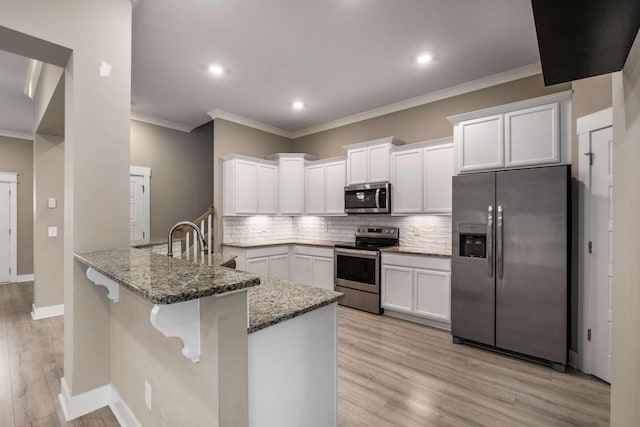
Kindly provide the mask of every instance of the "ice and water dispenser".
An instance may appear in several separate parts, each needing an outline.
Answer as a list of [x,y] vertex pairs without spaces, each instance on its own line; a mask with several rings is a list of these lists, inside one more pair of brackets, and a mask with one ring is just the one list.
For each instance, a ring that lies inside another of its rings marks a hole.
[[487,224],[459,224],[459,254],[461,257],[482,258],[486,258],[487,228]]

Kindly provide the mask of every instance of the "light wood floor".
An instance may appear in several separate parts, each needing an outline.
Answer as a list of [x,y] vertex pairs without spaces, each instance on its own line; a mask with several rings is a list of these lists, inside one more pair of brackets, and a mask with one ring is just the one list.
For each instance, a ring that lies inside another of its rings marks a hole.
[[[339,426],[385,426],[609,426],[609,386],[591,377],[576,373],[561,374],[544,367],[469,347],[452,344],[449,333],[384,316],[378,316],[339,307]],[[63,322],[62,317],[33,321],[29,315],[33,298],[33,284],[0,285],[0,427],[48,426],[119,426],[108,407],[70,423],[63,422],[58,397],[63,369]]]
[[339,426],[567,426],[609,426],[609,385],[594,378],[575,372],[566,374],[555,372],[549,368],[467,346],[452,344],[450,333],[384,316],[376,316],[346,308],[339,307]]

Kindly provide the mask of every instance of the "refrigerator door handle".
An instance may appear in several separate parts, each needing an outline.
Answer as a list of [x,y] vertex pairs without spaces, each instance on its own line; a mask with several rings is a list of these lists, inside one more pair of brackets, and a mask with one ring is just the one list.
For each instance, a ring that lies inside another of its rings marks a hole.
[[496,241],[497,275],[499,279],[503,279],[503,263],[504,265],[503,256],[503,208],[500,204],[497,208],[497,220]]
[[488,208],[487,221],[487,226],[486,247],[488,267],[488,276],[493,278],[493,266],[494,262],[493,255],[493,207],[491,204]]

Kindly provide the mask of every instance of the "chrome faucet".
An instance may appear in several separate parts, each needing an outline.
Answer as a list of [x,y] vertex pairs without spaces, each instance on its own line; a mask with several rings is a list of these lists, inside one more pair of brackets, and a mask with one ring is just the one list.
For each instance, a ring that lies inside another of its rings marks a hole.
[[173,234],[176,229],[182,226],[188,226],[194,229],[197,233],[200,240],[200,250],[203,252],[207,250],[207,244],[205,240],[201,230],[195,223],[188,221],[182,221],[175,224],[170,230],[168,234],[168,251],[167,256],[173,257],[172,249],[173,245]]

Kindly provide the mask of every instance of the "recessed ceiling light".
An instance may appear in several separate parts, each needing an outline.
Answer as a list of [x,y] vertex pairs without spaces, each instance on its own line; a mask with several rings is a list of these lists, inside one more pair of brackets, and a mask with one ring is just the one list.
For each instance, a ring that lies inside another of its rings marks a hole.
[[304,102],[300,101],[296,101],[292,103],[292,105],[293,109],[298,110],[302,110],[305,106]]
[[219,76],[223,75],[225,70],[224,69],[221,65],[215,64],[214,64],[208,67],[209,72],[214,75]]
[[427,53],[425,53],[418,55],[416,58],[416,63],[421,64],[425,64],[431,62],[433,58],[431,54]]

